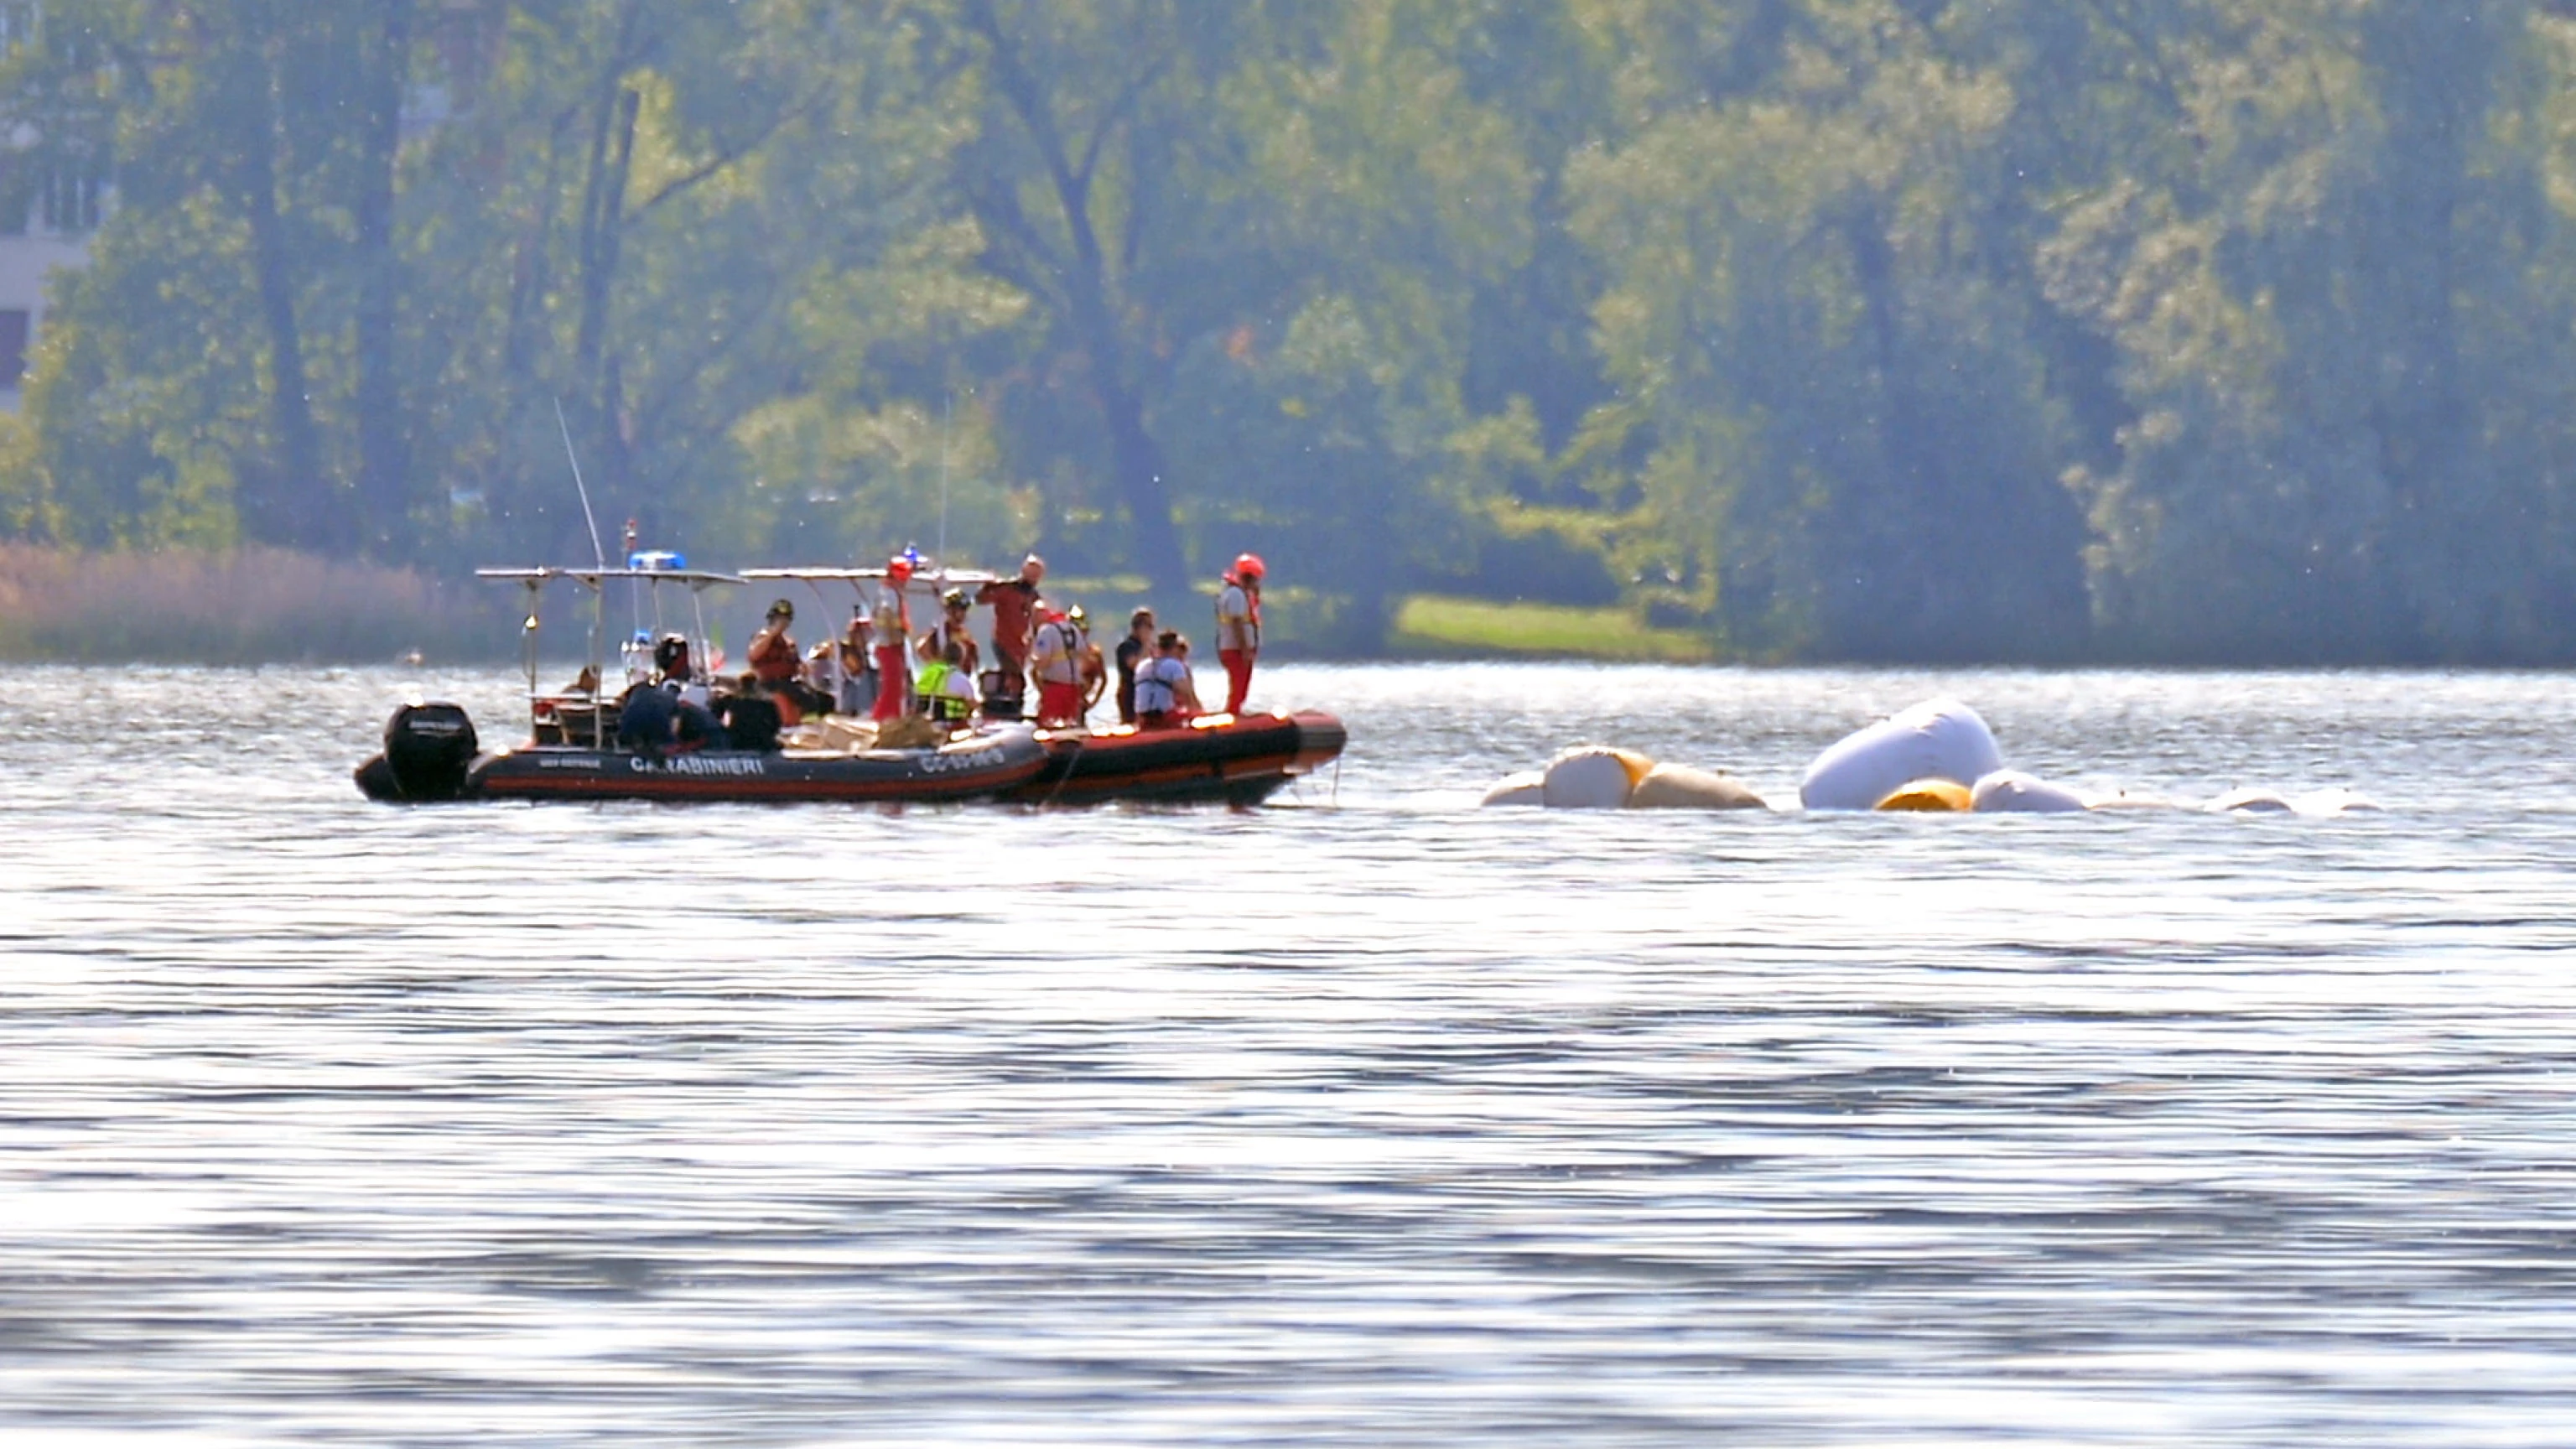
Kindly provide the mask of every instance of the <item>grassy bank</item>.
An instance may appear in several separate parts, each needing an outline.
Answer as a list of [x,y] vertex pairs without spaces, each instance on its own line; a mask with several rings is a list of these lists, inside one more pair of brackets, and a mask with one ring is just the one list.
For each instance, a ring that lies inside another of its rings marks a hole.
[[1708,662],[1714,655],[1706,638],[1685,630],[1647,628],[1631,611],[1616,607],[1591,608],[1416,595],[1401,607],[1388,642],[1389,653],[1412,657],[1459,658],[1469,657],[1576,658],[1639,662]]
[[347,563],[284,550],[249,548],[231,552],[83,553],[18,544],[0,544],[0,659],[87,662],[159,662],[231,665],[277,662],[355,663],[391,660],[414,651],[431,660],[506,658],[517,644],[503,590],[437,582],[415,571]]

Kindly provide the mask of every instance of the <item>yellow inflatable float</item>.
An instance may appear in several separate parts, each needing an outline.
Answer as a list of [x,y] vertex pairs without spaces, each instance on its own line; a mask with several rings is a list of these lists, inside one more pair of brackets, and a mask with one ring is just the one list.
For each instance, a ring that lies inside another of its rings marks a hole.
[[1927,813],[1970,812],[1974,806],[1970,787],[1945,778],[1925,778],[1909,782],[1879,800],[1874,808],[1883,812],[1923,812]]

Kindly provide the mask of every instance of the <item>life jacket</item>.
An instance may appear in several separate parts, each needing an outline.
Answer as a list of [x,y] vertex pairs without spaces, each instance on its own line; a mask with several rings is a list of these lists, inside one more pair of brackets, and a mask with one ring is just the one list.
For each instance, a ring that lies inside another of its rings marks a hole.
[[1052,621],[1039,626],[1034,638],[1033,665],[1041,682],[1062,684],[1078,682],[1080,675],[1078,648],[1079,635],[1069,624]]
[[[1218,644],[1221,649],[1242,647],[1257,651],[1261,642],[1261,616],[1260,599],[1257,590],[1231,575],[1227,575],[1217,595],[1215,604]],[[1239,626],[1244,637],[1241,646],[1228,642],[1230,633],[1237,627],[1237,621],[1228,618],[1226,608],[1229,594],[1238,595],[1243,601],[1243,613]]]
[[1187,671],[1186,662],[1158,655],[1140,663],[1135,676],[1134,703],[1138,714],[1169,712],[1177,707],[1178,699],[1172,676],[1163,667],[1168,664],[1181,671]]
[[794,643],[783,630],[765,633],[755,640],[748,652],[750,665],[756,678],[764,684],[782,683],[795,677],[798,671],[798,656]]
[[960,671],[942,659],[925,664],[916,676],[916,691],[925,709],[933,719],[948,723],[959,723],[972,717],[974,700],[950,692],[948,687]]

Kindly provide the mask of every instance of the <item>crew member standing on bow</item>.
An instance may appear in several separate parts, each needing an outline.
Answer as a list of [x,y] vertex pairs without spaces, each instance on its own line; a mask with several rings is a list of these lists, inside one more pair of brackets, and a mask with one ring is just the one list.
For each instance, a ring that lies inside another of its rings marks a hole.
[[1041,727],[1065,727],[1080,723],[1085,712],[1082,700],[1078,633],[1063,612],[1050,609],[1032,637],[1032,663],[1040,690],[1038,722]]
[[1219,659],[1229,679],[1225,713],[1239,715],[1244,708],[1261,640],[1261,586],[1267,568],[1257,554],[1243,553],[1225,575],[1216,606]]
[[906,714],[911,671],[907,665],[910,642],[908,603],[904,594],[913,570],[909,559],[898,555],[889,561],[886,587],[871,620],[872,651],[878,677],[878,689],[870,717],[880,723]]
[[1033,553],[1027,556],[1017,577],[984,584],[974,600],[993,609],[993,643],[1001,678],[1001,690],[1016,700],[1023,692],[1034,629],[1039,583],[1045,572],[1045,562]]

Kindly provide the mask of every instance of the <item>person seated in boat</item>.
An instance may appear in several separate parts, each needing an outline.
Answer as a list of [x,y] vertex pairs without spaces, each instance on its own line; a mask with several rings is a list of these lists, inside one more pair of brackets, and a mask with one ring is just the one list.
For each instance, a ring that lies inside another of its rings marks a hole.
[[801,678],[805,685],[823,703],[823,707],[813,713],[830,713],[837,704],[838,692],[837,645],[827,640],[811,647],[805,653]]
[[940,657],[922,666],[915,683],[924,715],[954,731],[970,724],[981,701],[974,676],[966,667],[965,645],[959,641],[950,641]]
[[803,683],[799,651],[788,631],[795,617],[792,603],[783,597],[769,607],[762,630],[755,634],[745,653],[759,688],[771,696],[785,725],[799,724],[806,713],[827,713],[833,701]]
[[779,748],[780,729],[795,722],[786,717],[787,707],[780,698],[761,686],[755,674],[745,674],[736,693],[718,697],[713,712],[722,729],[725,746],[738,751],[771,752]]
[[1079,725],[1085,712],[1082,704],[1078,634],[1063,611],[1047,609],[1033,636],[1030,665],[1039,685],[1038,725],[1044,729]]
[[1132,612],[1129,632],[1118,644],[1115,653],[1115,665],[1118,679],[1116,700],[1120,723],[1130,725],[1136,724],[1135,685],[1139,667],[1153,656],[1157,632],[1155,616],[1151,607],[1139,607]]
[[1142,664],[1137,672],[1134,697],[1137,711],[1137,726],[1140,731],[1177,728],[1202,711],[1188,663],[1189,642],[1176,631],[1164,630],[1158,636],[1155,656]]
[[695,676],[688,641],[679,633],[669,633],[661,637],[654,645],[652,654],[654,669],[651,682],[669,686],[675,691],[694,682]]
[[729,739],[724,726],[707,706],[682,697],[676,680],[646,681],[630,687],[620,704],[616,730],[618,747],[656,759],[673,752],[723,745]]
[[962,648],[964,660],[962,667],[971,675],[980,671],[980,650],[969,631],[969,618],[972,602],[962,588],[951,588],[942,596],[942,618],[916,642],[916,655],[924,662],[943,661],[950,645],[955,644]]
[[647,682],[660,686],[684,701],[704,708],[710,703],[710,683],[692,657],[690,646],[685,636],[673,631],[664,635],[655,643],[652,653],[654,671]]

